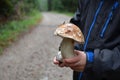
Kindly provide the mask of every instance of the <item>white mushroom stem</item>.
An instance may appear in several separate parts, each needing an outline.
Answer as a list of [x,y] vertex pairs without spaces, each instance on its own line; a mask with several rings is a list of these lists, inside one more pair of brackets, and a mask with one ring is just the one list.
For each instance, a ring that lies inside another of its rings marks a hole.
[[63,38],[62,42],[61,43],[60,50],[61,48],[61,54],[64,60],[66,58],[70,58],[76,55],[72,52],[74,52],[74,40],[69,38]]

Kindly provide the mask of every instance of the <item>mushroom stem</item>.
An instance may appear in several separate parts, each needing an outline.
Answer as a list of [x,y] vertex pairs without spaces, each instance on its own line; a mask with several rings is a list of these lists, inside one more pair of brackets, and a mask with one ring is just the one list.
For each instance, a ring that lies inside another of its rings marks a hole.
[[66,58],[70,58],[76,55],[72,52],[74,52],[74,40],[69,38],[63,38],[62,42],[61,43],[60,50],[61,48],[61,54],[64,60]]

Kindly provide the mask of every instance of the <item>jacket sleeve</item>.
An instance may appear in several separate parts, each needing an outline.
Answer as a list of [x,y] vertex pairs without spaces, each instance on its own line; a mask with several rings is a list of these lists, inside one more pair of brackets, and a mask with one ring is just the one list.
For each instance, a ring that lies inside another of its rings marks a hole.
[[120,71],[120,45],[116,46],[113,50],[105,49],[101,50],[99,49],[95,49],[94,52],[94,59],[93,66],[93,70],[98,72],[102,72],[113,71],[111,72],[115,71],[113,72]]
[[[120,73],[120,45],[116,46],[113,50],[105,49],[101,50],[99,49],[95,49],[93,53],[95,55],[93,56],[92,56],[94,60],[92,61],[94,62],[90,62],[89,60],[87,60],[87,64],[85,70],[89,70],[87,69],[92,68],[94,72],[98,74],[108,72],[115,72],[119,71]],[[90,56],[90,53],[86,53],[89,54]],[[87,59],[89,59],[88,57]]]

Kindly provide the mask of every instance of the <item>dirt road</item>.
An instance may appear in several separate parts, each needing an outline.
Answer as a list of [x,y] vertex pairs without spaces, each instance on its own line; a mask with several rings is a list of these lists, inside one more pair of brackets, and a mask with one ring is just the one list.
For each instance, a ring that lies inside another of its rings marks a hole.
[[62,39],[53,35],[54,31],[58,25],[64,21],[69,21],[70,17],[64,16],[66,15],[56,14],[44,12],[43,15],[43,21],[33,30],[28,34],[27,34],[20,39],[16,42],[11,45],[10,47],[5,50],[3,55],[1,56],[0,57],[0,80],[72,80],[72,70],[68,68],[60,68],[57,66],[53,64],[53,58],[56,54],[57,53],[59,44],[61,40]]

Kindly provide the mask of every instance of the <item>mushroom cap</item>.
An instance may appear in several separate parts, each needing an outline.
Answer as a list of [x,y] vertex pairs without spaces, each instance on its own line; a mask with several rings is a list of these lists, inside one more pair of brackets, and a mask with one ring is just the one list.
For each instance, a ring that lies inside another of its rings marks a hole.
[[57,29],[55,30],[54,35],[55,35],[59,36],[63,38],[69,38],[74,40],[79,43],[84,43],[84,38],[83,34],[80,29],[79,27],[74,24],[70,23],[64,23],[66,24],[59,25]]

